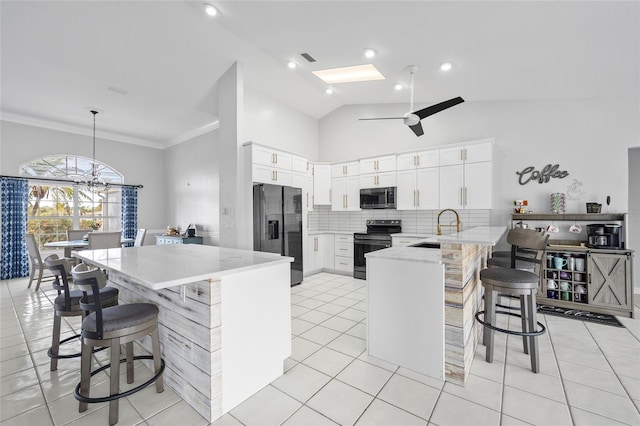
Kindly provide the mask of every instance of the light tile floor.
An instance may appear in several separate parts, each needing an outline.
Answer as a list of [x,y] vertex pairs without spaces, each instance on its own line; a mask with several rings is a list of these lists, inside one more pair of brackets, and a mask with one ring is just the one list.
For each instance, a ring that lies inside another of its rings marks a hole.
[[[489,365],[484,359],[484,346],[479,345],[466,386],[444,383],[366,355],[366,282],[339,275],[321,273],[307,278],[301,285],[292,288],[292,355],[285,363],[285,374],[216,421],[214,425],[503,425],[597,425],[640,425],[640,319],[622,319],[625,329],[542,315],[541,319],[549,331],[539,338],[542,364],[540,375],[530,372],[528,356],[522,353],[520,338],[497,333],[495,362]],[[58,372],[50,373],[46,351],[50,343],[53,292],[47,282],[38,293],[26,288],[26,279],[0,281],[0,425],[105,425],[109,422],[107,404],[92,404],[88,412],[78,413],[72,390],[78,381],[78,359],[61,360]],[[168,388],[160,395],[152,386],[121,401],[119,425],[207,425],[206,421]],[[65,324],[66,336],[80,326],[76,318]],[[100,373],[96,388],[106,391],[107,374]],[[150,373],[147,367],[141,364],[136,370],[140,378]],[[106,361],[105,351],[96,356],[100,363]],[[505,325],[510,317],[500,316]]]

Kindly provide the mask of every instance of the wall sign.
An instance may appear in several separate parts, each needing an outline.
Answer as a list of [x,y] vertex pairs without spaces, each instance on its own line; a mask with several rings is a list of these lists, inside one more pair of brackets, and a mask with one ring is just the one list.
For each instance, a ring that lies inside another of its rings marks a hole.
[[564,178],[570,174],[566,171],[561,171],[558,164],[552,165],[548,164],[540,171],[535,170],[534,166],[529,166],[516,173],[519,177],[519,184],[524,185],[532,181],[536,181],[540,184],[549,182],[551,178]]

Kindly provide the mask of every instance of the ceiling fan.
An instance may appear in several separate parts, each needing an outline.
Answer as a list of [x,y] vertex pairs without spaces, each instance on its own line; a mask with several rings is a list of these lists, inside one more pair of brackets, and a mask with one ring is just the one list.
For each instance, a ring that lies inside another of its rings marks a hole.
[[461,103],[464,102],[464,98],[458,97],[430,106],[413,112],[414,84],[414,75],[417,70],[417,66],[409,66],[407,69],[411,77],[411,87],[410,110],[402,117],[390,117],[368,118],[362,118],[358,120],[377,120],[402,119],[407,126],[418,136],[424,135],[424,132],[420,120],[449,108]]

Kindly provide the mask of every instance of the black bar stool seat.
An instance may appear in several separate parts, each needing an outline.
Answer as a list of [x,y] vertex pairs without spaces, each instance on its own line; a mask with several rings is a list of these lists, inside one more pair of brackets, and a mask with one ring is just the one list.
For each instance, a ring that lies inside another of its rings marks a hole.
[[[57,254],[53,254],[44,259],[45,267],[54,275],[53,288],[58,291],[58,295],[54,301],[54,318],[52,338],[52,343],[47,353],[51,359],[50,364],[50,371],[56,371],[58,366],[58,359],[67,359],[81,356],[81,353],[60,354],[60,345],[67,343],[79,338],[80,334],[74,335],[60,341],[61,329],[61,323],[62,317],[80,316],[84,317],[89,313],[80,306],[80,301],[84,293],[80,290],[70,290],[69,279],[69,275],[71,267],[71,261],[67,258],[59,258]],[[113,306],[118,305],[118,298],[119,292],[116,288],[108,286],[100,289],[100,295],[102,306]],[[90,299],[93,303],[94,298],[91,294]]]
[[[486,361],[492,364],[494,349],[494,332],[496,331],[523,337],[523,346],[524,352],[530,355],[532,372],[539,373],[539,355],[537,337],[546,331],[544,325],[537,321],[536,293],[540,284],[540,270],[539,266],[549,237],[533,230],[515,228],[510,230],[507,238],[512,247],[512,258],[494,258],[498,260],[507,260],[512,267],[502,267],[494,265],[480,272],[480,279],[485,291],[484,296],[485,310],[478,312],[475,316],[476,320],[484,326],[484,343],[486,347]],[[512,312],[496,310],[498,296],[502,295],[520,297],[520,314]],[[496,314],[505,314],[521,318],[522,331],[504,329],[496,326]],[[535,272],[517,269],[517,261],[522,261],[534,266]],[[529,249],[525,256],[521,256],[517,253],[519,248]]]
[[[154,383],[158,393],[164,392],[164,383],[162,375],[164,370],[164,362],[161,358],[158,328],[159,307],[150,303],[136,303],[107,307],[103,307],[100,303],[101,297],[100,290],[106,286],[106,275],[101,269],[89,269],[86,264],[81,264],[71,269],[75,285],[83,291],[83,297],[80,302],[81,308],[93,311],[82,320],[82,342],[81,379],[75,389],[74,396],[79,402],[79,412],[86,411],[89,403],[109,402],[109,424],[114,425],[118,422],[119,408],[119,399],[137,392]],[[127,362],[127,383],[134,383],[134,372],[133,361],[143,359],[153,360],[154,375],[148,380],[125,392],[119,392],[120,363]],[[110,392],[108,396],[90,397],[90,377],[108,368],[110,369]],[[110,363],[91,372],[92,350],[96,347],[110,347]],[[133,342],[147,335],[151,335],[152,355],[133,355]],[[121,344],[125,345],[126,358],[120,359]],[[92,300],[88,295],[94,295]]]

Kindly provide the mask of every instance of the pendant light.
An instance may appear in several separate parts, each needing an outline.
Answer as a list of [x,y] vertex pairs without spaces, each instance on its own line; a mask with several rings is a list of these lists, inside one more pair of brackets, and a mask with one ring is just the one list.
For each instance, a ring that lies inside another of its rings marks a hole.
[[95,110],[90,111],[93,115],[93,139],[92,137],[93,145],[92,155],[91,172],[91,177],[85,181],[80,183],[84,183],[89,191],[94,192],[103,189],[108,191],[110,184],[100,177],[100,173],[97,169],[97,164],[95,158],[96,138],[95,134],[96,128],[96,116],[99,112]]

